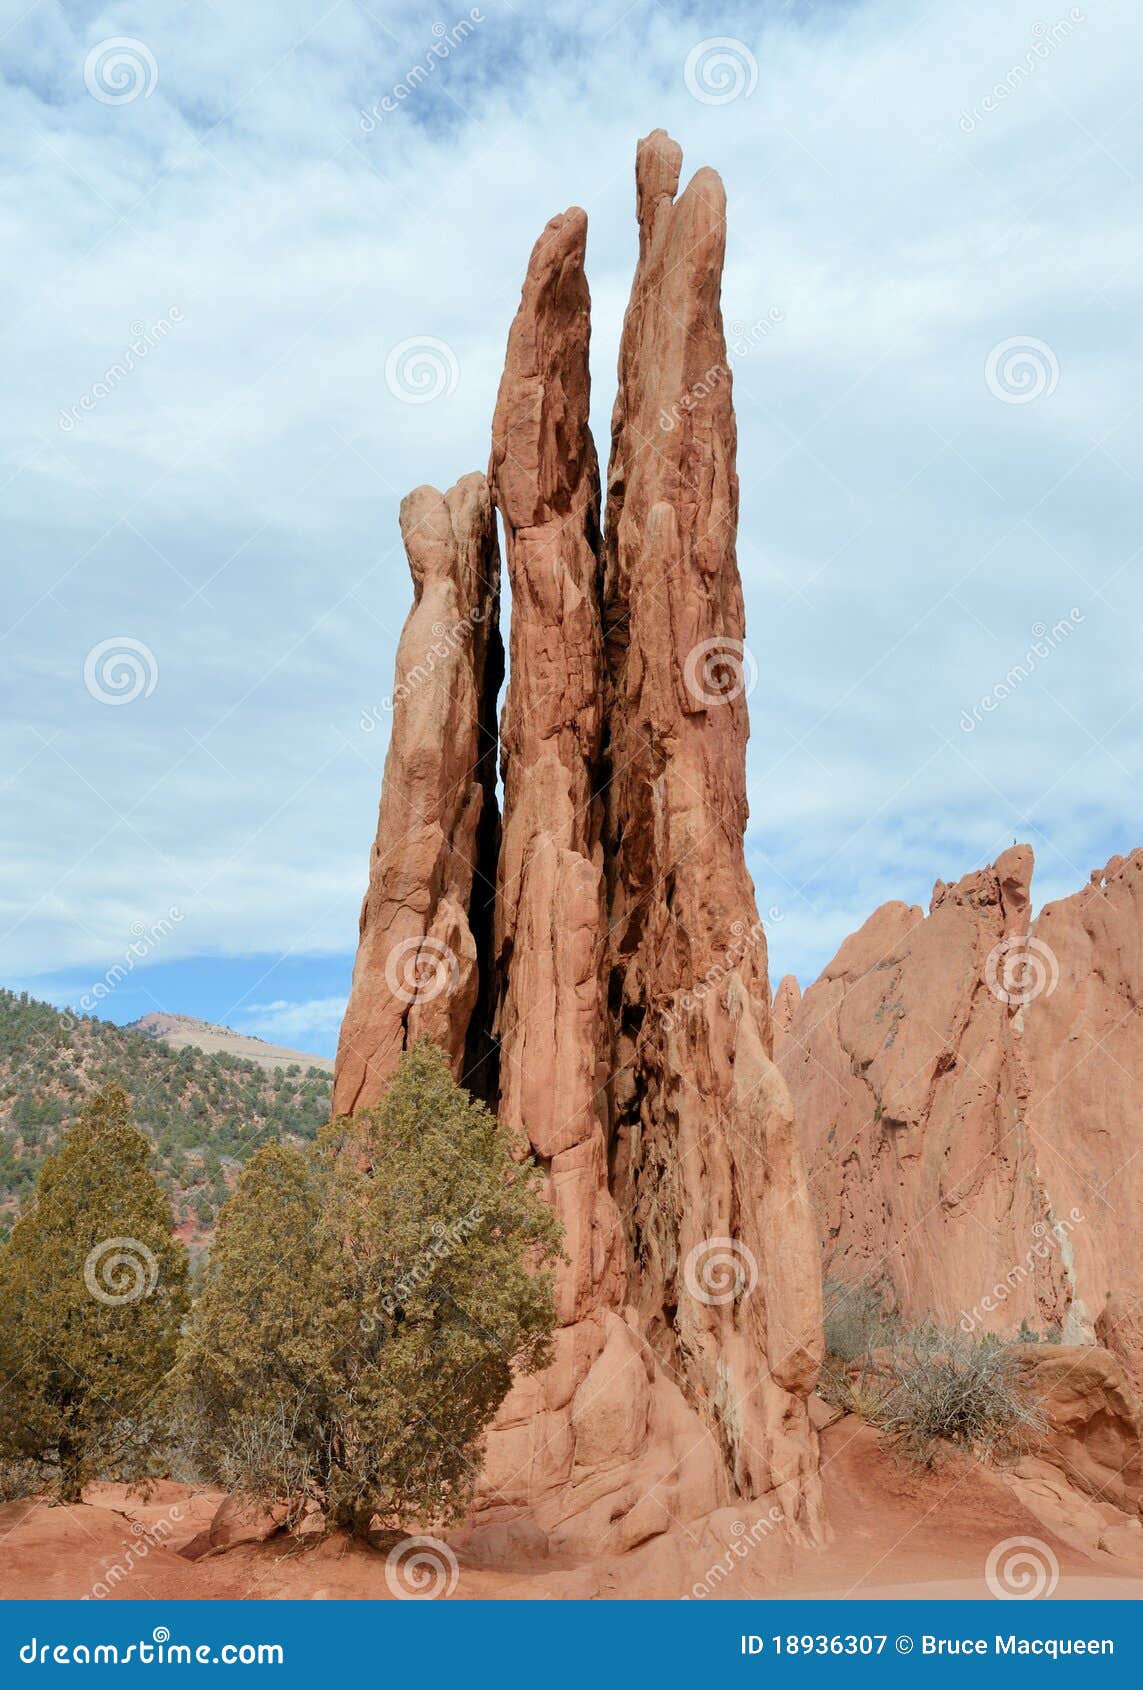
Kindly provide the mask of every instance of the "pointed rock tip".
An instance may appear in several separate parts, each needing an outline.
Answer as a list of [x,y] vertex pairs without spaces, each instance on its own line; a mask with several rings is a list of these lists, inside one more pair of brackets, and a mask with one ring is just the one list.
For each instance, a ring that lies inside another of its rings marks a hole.
[[999,889],[1001,904],[1008,918],[1022,916],[1030,908],[1030,890],[1034,867],[1034,854],[1031,845],[1019,842],[1001,853],[993,863],[967,873],[951,884],[939,879],[935,882],[929,908],[930,915],[947,902],[957,904],[967,902],[976,908],[981,899],[986,905],[995,900],[995,890]]
[[773,1017],[776,1028],[784,1032],[789,1031],[802,997],[801,985],[794,974],[786,974],[780,980],[773,999]]
[[587,212],[579,206],[572,206],[563,212],[555,214],[548,222],[533,247],[528,266],[529,274],[556,258],[562,259],[570,253],[578,252],[581,262],[586,246]]
[[695,173],[676,202],[673,226],[676,238],[684,250],[695,256],[701,253],[709,254],[712,247],[714,260],[720,267],[725,246],[727,227],[725,188],[716,170],[703,166]]
[[682,199],[696,201],[704,205],[711,205],[721,216],[725,217],[726,193],[722,178],[716,170],[709,166],[703,166],[697,170],[685,189]]
[[1034,868],[1034,854],[1032,846],[1027,843],[1017,843],[1003,852],[996,860],[994,868],[1007,902],[1010,890],[1027,901],[1030,894],[1030,886]]
[[638,142],[636,160],[637,214],[641,228],[652,217],[656,208],[663,200],[672,201],[677,191],[682,165],[682,147],[662,129],[656,129]]

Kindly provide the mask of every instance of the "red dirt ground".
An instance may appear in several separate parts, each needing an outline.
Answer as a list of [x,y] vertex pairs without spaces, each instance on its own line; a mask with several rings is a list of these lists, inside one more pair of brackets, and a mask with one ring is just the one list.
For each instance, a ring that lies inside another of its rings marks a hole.
[[[792,1547],[779,1531],[749,1546],[743,1529],[765,1512],[764,1504],[741,1505],[653,1540],[623,1557],[578,1565],[543,1557],[480,1565],[462,1535],[455,1538],[460,1575],[451,1594],[457,1599],[521,1599],[675,1597],[723,1598],[808,1597],[988,1597],[984,1563],[1001,1540],[1029,1536],[1047,1547],[1060,1569],[1054,1597],[1143,1598],[1143,1529],[1074,1491],[1050,1494],[1028,1478],[952,1458],[936,1473],[903,1466],[865,1424],[849,1417],[822,1435],[823,1476],[833,1540],[823,1549]],[[38,1500],[0,1506],[0,1590],[4,1598],[185,1599],[391,1599],[384,1553],[337,1536],[298,1542],[282,1536],[189,1561],[177,1552],[207,1527],[221,1496],[164,1481],[154,1485],[145,1501],[120,1486],[95,1486],[82,1506],[52,1507]],[[1099,1546],[1101,1536],[1118,1544],[1116,1555]]]

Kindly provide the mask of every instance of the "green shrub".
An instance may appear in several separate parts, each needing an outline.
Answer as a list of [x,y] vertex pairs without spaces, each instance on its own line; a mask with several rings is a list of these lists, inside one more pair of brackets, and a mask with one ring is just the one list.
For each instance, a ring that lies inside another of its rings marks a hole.
[[44,1165],[31,1203],[0,1255],[0,1459],[31,1463],[49,1473],[60,1501],[79,1501],[85,1481],[97,1477],[137,1477],[150,1471],[154,1462],[160,1388],[174,1361],[177,1336],[186,1306],[186,1251],[173,1236],[169,1201],[150,1170],[151,1145],[129,1122],[127,1094],[112,1084],[89,1099],[76,1126]]
[[483,1437],[514,1376],[546,1365],[555,1321],[552,1268],[562,1230],[541,1196],[539,1172],[515,1162],[509,1136],[487,1109],[456,1085],[440,1052],[424,1042],[406,1054],[378,1107],[327,1129],[316,1152],[274,1145],[250,1161],[223,1213],[179,1365],[180,1424],[203,1477],[265,1500],[287,1500],[295,1514],[313,1498],[331,1521],[366,1536],[375,1518],[385,1527],[450,1521],[463,1514],[479,1467]]

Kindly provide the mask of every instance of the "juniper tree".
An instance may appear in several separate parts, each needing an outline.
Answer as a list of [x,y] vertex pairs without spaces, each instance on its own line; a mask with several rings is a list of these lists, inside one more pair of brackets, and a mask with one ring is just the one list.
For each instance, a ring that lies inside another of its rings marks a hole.
[[322,1223],[320,1181],[313,1157],[289,1145],[270,1145],[257,1152],[243,1170],[234,1193],[222,1209],[175,1374],[176,1426],[180,1444],[203,1478],[263,1499],[287,1498],[296,1504],[320,1492],[324,1450],[332,1418],[329,1357],[336,1353],[340,1298],[337,1243]]
[[127,1095],[113,1083],[91,1096],[59,1149],[44,1163],[34,1194],[0,1255],[0,1455],[41,1463],[60,1501],[79,1501],[84,1483],[94,1477],[133,1478],[151,1470],[159,1457],[156,1447],[161,1387],[174,1362],[179,1328],[186,1309],[187,1252],[173,1234],[170,1203],[151,1171],[152,1145],[130,1122]]
[[542,1198],[540,1172],[514,1160],[511,1138],[492,1114],[455,1083],[441,1053],[425,1041],[403,1057],[387,1092],[375,1109],[329,1126],[311,1155],[277,1148],[254,1157],[225,1209],[203,1294],[196,1307],[179,1369],[184,1416],[200,1424],[194,1445],[204,1476],[263,1497],[316,1498],[331,1521],[365,1534],[375,1516],[388,1528],[414,1521],[444,1523],[462,1514],[479,1467],[484,1433],[517,1373],[545,1365],[555,1322],[552,1263],[559,1254],[561,1227]]

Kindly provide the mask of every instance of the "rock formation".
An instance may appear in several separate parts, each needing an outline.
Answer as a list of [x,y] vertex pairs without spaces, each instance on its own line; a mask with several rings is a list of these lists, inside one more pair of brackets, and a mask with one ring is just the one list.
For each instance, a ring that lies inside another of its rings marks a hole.
[[1041,1429],[1028,1434],[1026,1457],[1058,1468],[1072,1487],[1135,1516],[1143,1506],[1143,1442],[1138,1417],[1138,1400],[1119,1361],[1104,1348],[1094,1345],[1079,1347],[1022,1344],[1016,1353],[1044,1422]]
[[781,980],[775,992],[772,1015],[775,1053],[780,1051],[796,1015],[802,996],[800,985],[795,976],[787,973]]
[[1043,907],[1032,929],[1041,951],[1031,959],[1035,970],[1025,990],[1044,984],[1021,1013],[1020,1041],[1031,1086],[1028,1113],[1042,1176],[1059,1217],[1076,1211],[1084,1218],[1070,1229],[1066,1274],[1071,1294],[1066,1325],[1075,1336],[1096,1337],[1123,1362],[1137,1390],[1143,1390],[1143,1153],[1143,849],[1113,857],[1080,892]]
[[623,1317],[627,1276],[622,1226],[607,1180],[607,1099],[600,1072],[608,1049],[602,970],[605,913],[601,831],[602,655],[598,461],[589,428],[589,294],[583,267],[587,216],[574,208],[551,221],[534,247],[511,336],[494,418],[490,483],[503,520],[512,604],[509,687],[501,728],[505,809],[495,924],[500,1117],[528,1145],[549,1176],[551,1199],[565,1226],[568,1263],[558,1276],[556,1362],[541,1378],[523,1380],[509,1397],[489,1438],[481,1508],[494,1519],[526,1506],[559,1548],[629,1547],[664,1529],[673,1517],[710,1511],[723,1494],[711,1440]]
[[473,1015],[481,989],[477,943],[486,935],[494,881],[498,831],[495,795],[495,706],[504,666],[499,627],[499,554],[488,488],[484,476],[471,473],[443,495],[433,487],[418,487],[401,504],[400,524],[414,587],[414,601],[398,646],[393,696],[385,702],[392,724],[350,998],[340,1033],[333,1097],[335,1115],[376,1104],[403,1049],[426,1035],[448,1052],[457,1076],[480,1064],[486,1049]]
[[736,431],[719,299],[726,232],[724,189],[715,172],[701,169],[676,201],[682,150],[658,130],[638,145],[636,187],[641,249],[621,342],[606,514],[607,769],[605,838],[610,926],[608,1002],[615,1035],[611,1085],[613,1185],[629,1236],[632,1293],[652,1343],[716,1427],[730,1471],[746,1495],[777,1485],[791,1512],[811,1522],[818,1505],[805,1403],[820,1364],[819,1278],[801,1156],[787,1089],[773,1063],[766,946],[744,860],[746,701],[751,673],[735,547],[737,518]]
[[[495,544],[482,478],[469,476],[445,499],[424,489],[401,517],[419,596],[398,653],[398,675],[428,669],[395,711],[361,943],[339,1055],[334,1105],[345,1112],[371,1104],[410,1039],[428,1032],[544,1169],[567,1236],[553,1367],[515,1387],[491,1432],[477,1518],[483,1532],[571,1551],[620,1551],[739,1498],[767,1497],[794,1533],[811,1540],[821,1528],[815,1438],[806,1407],[820,1356],[820,1302],[813,1218],[787,1090],[774,1064],[765,943],[744,861],[747,656],[736,554],[735,428],[719,300],[725,233],[724,191],[714,173],[701,170],[676,202],[681,151],[659,131],[640,144],[636,169],[641,252],[623,334],[610,470],[606,544],[600,539],[598,463],[588,424],[589,297],[584,271],[586,216],[577,208],[551,220],[532,252],[495,411],[489,484],[503,521],[512,600],[510,683],[501,725],[504,809],[492,923],[481,899],[496,829],[484,743],[499,674],[495,633],[483,614],[495,604]],[[480,608],[479,634],[434,668],[423,661],[427,635]],[[411,958],[410,995],[394,989],[394,954]],[[445,606],[424,607],[430,578]]]
[[971,1330],[1017,1331],[1021,1325],[1077,1345],[1100,1337],[1140,1384],[1143,1269],[1137,1220],[1143,1209],[1143,1022],[1143,852],[1112,860],[1081,892],[1046,907],[1030,924],[1031,849],[1023,845],[950,887],[938,881],[928,915],[902,903],[885,904],[843,947],[794,1012],[778,1058],[797,1105],[820,1223],[824,1271],[829,1278],[883,1282],[908,1320],[930,1317]]

